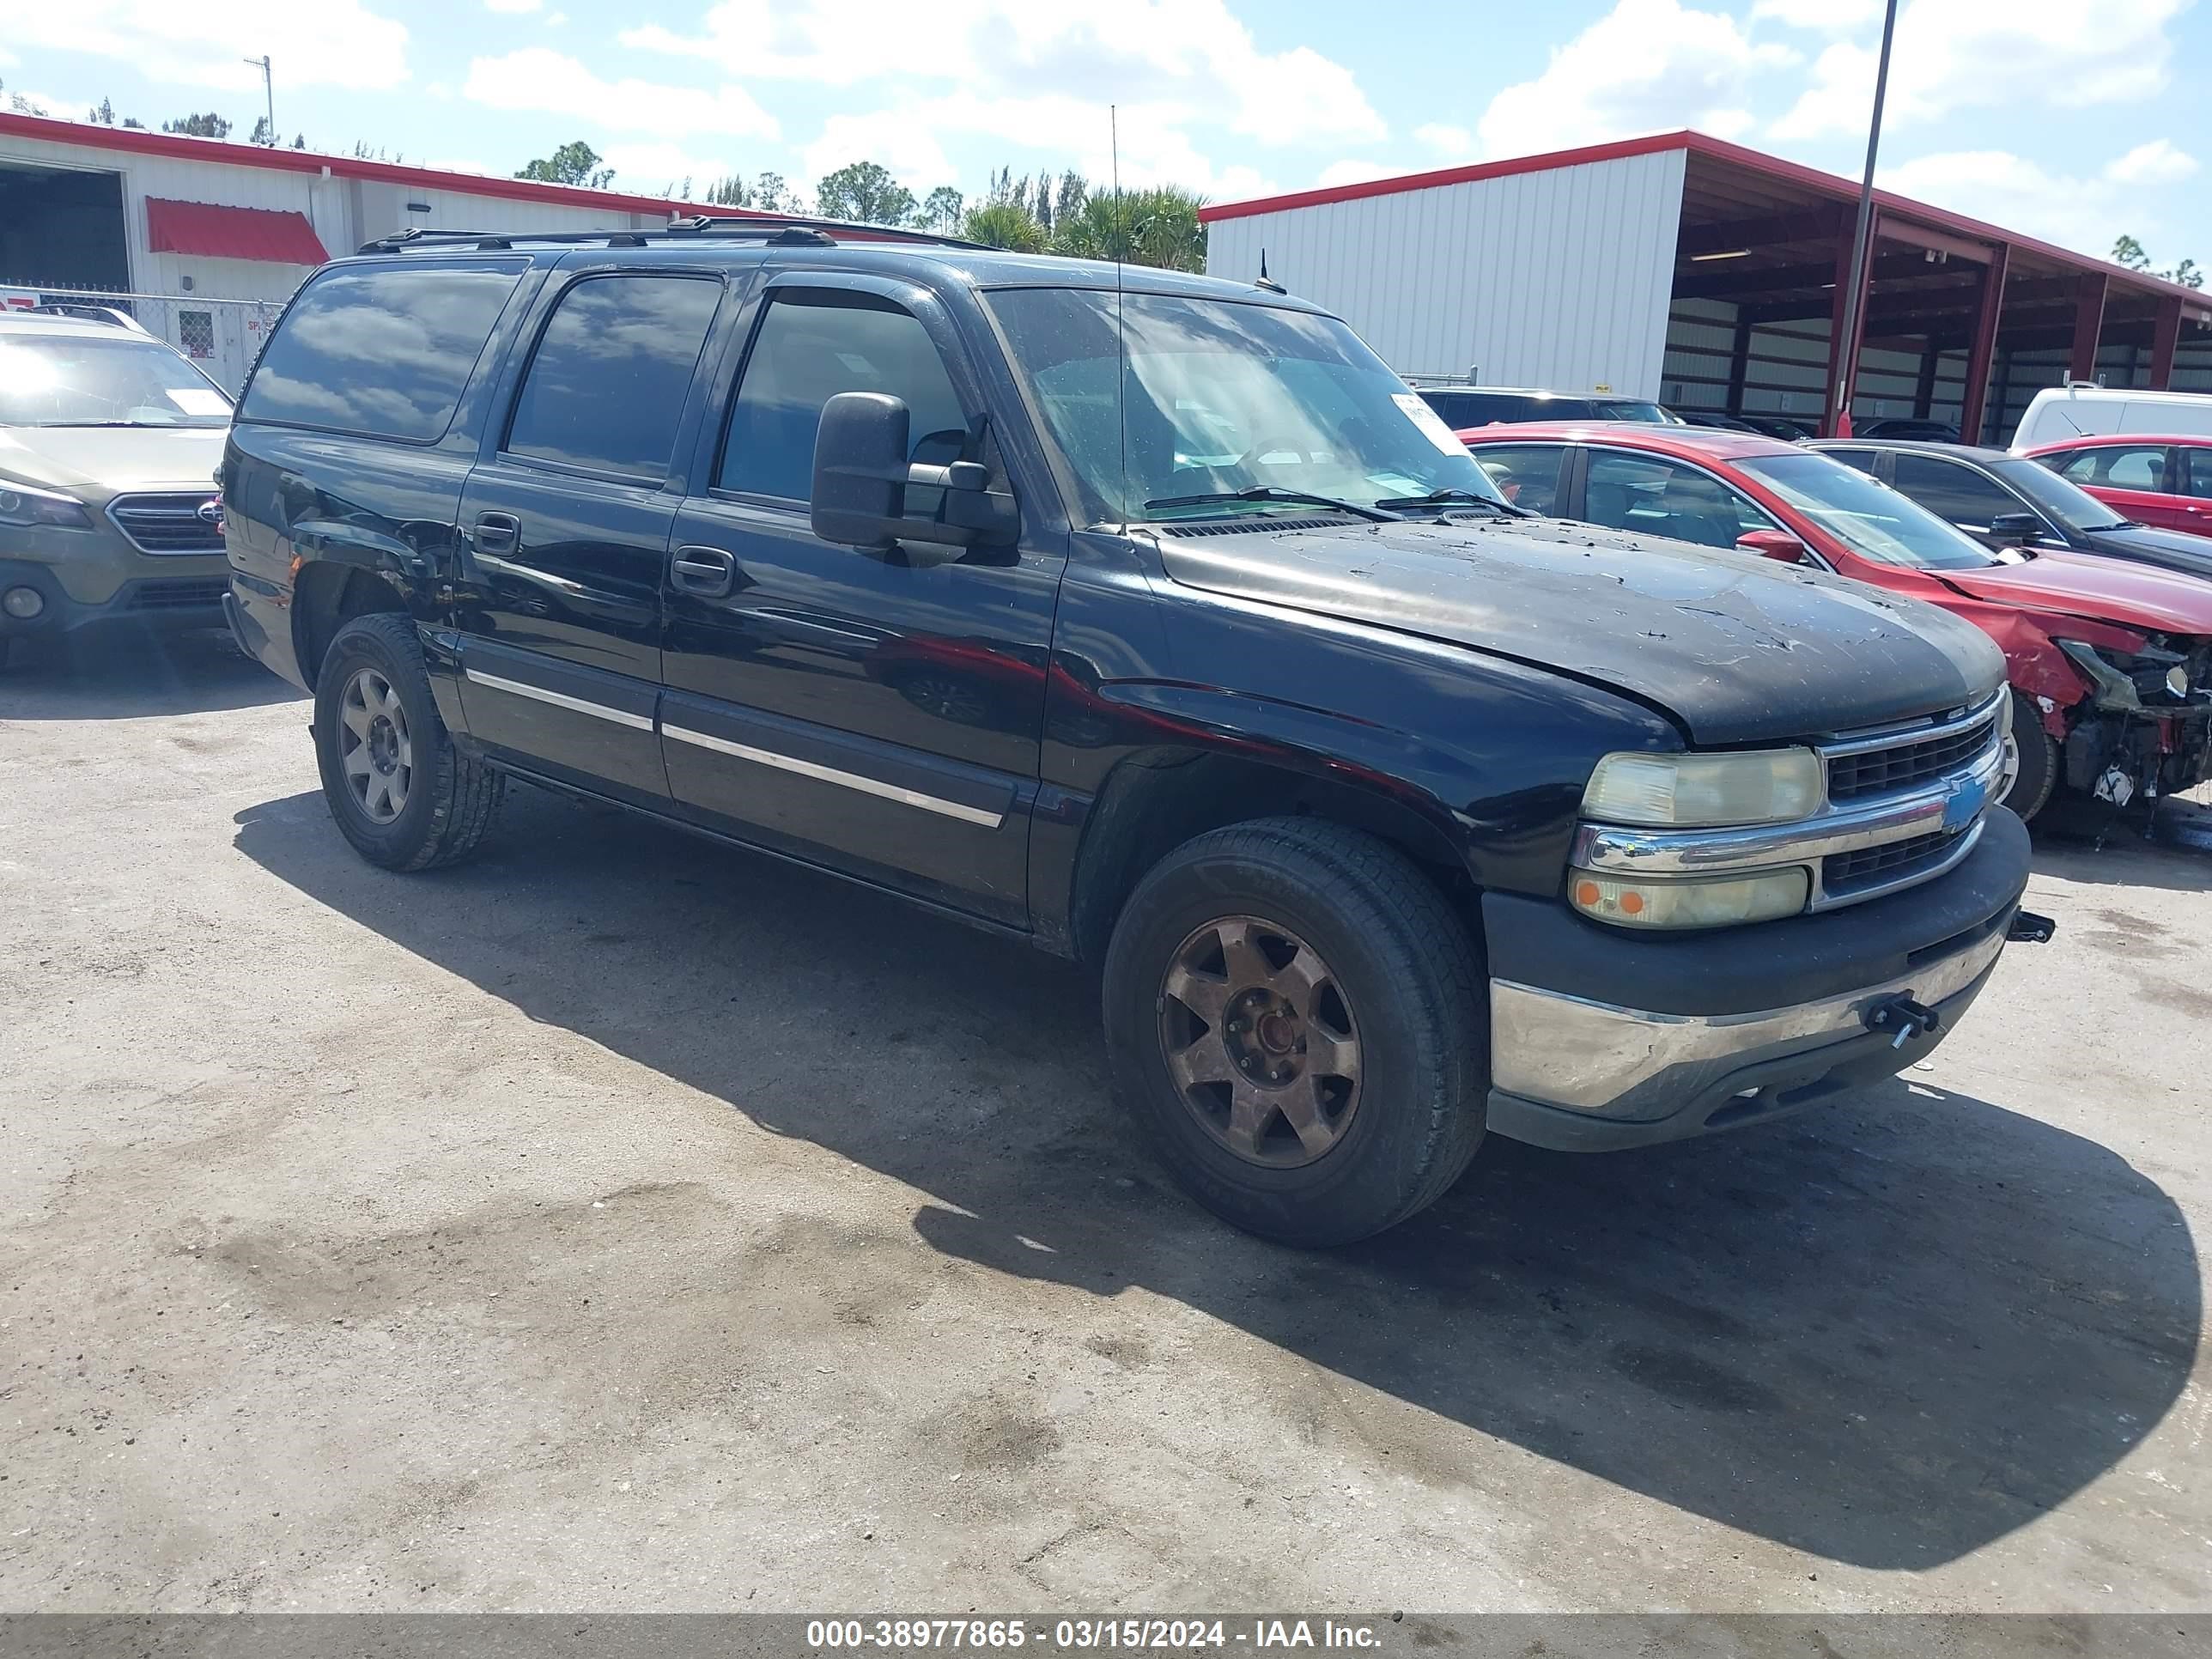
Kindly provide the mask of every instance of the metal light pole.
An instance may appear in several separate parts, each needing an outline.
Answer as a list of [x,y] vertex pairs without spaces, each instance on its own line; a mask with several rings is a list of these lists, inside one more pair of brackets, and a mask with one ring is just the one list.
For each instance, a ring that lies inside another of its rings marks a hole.
[[264,75],[266,105],[266,120],[267,143],[272,149],[279,144],[273,118],[273,74],[270,57],[264,54],[262,58],[241,60],[249,66],[258,68]]
[[1855,386],[1874,214],[1873,192],[1887,82],[1898,7],[1897,0],[1887,0],[1863,177],[1859,204],[1839,348],[1837,354],[1838,374],[1829,424],[1831,436],[1851,436],[1850,406]]

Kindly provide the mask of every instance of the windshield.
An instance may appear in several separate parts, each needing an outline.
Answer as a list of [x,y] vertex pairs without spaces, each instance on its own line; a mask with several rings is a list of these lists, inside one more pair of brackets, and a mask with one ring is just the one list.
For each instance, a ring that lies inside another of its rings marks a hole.
[[2022,459],[1992,463],[1991,471],[2064,530],[2076,533],[2123,527],[2130,522],[2112,507],[2037,461]]
[[1110,291],[1026,288],[994,291],[988,298],[1094,523],[1314,510],[1279,501],[1222,501],[1146,508],[1146,502],[1255,490],[1298,491],[1370,507],[1449,491],[1503,505],[1503,497],[1443,422],[1341,323],[1286,307],[1132,294],[1120,298],[1126,321],[1127,374],[1117,377],[1116,295]]
[[1735,464],[1861,556],[1883,563],[1930,569],[1981,568],[2004,562],[1972,538],[1877,480],[1820,453],[1804,453],[1744,459]]
[[119,426],[223,427],[230,419],[230,399],[178,352],[151,340],[94,335],[37,334],[0,338],[0,425],[21,427]]

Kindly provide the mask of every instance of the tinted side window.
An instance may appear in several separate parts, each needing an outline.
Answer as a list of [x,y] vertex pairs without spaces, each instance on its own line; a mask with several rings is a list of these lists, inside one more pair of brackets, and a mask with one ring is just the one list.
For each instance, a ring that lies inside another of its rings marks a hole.
[[2179,452],[2184,459],[2185,483],[2183,492],[2197,498],[2212,500],[2212,448],[2185,448]]
[[1592,451],[1588,476],[1584,517],[1591,522],[1714,547],[1734,548],[1740,536],[1751,530],[1776,527],[1774,520],[1747,497],[1696,469],[1655,457],[1613,451]]
[[433,442],[443,434],[502,308],[526,267],[410,264],[337,267],[313,278],[291,306],[255,369],[239,411],[240,419],[304,425],[415,441]]
[[1462,425],[1519,422],[1546,417],[1547,411],[1538,411],[1535,399],[1516,394],[1481,392],[1463,393],[1468,406]]
[[659,482],[668,472],[679,419],[722,288],[711,278],[620,275],[583,279],[562,295],[542,336],[517,400],[505,448],[513,454]]
[[1475,424],[1486,418],[1477,412],[1474,399],[1463,393],[1422,390],[1419,394],[1448,425],[1456,429]]
[[1821,452],[1838,462],[1872,476],[1876,471],[1877,452],[1869,449],[1828,449]]
[[2063,475],[2081,485],[2147,491],[2163,490],[2166,453],[2165,446],[2108,445],[2083,449],[2063,469]]
[[822,408],[831,396],[848,392],[878,392],[902,398],[909,410],[910,459],[940,465],[958,459],[967,435],[967,419],[941,357],[921,322],[910,313],[872,296],[795,289],[775,294],[761,323],[743,371],[716,482],[720,488],[804,501],[811,495],[813,453]]
[[1559,505],[1558,482],[1565,447],[1559,445],[1481,445],[1471,450],[1475,459],[1508,501],[1517,506],[1546,514],[1554,514]]
[[1899,453],[1895,459],[1894,488],[1952,524],[1985,530],[1996,514],[2029,510],[2008,491],[1968,467],[1921,454]]

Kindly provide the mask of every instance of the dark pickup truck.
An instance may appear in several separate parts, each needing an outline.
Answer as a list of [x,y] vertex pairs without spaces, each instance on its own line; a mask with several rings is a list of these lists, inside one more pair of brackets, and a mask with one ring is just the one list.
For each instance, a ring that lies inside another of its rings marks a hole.
[[1304,1244],[1344,1242],[1392,1225],[1442,1194],[1489,1131],[1556,1148],[1625,1148],[1765,1120],[1893,1073],[1935,1044],[1983,988],[2015,922],[2029,861],[2022,825],[1991,800],[2006,763],[2003,662],[1984,634],[1937,610],[1773,562],[1538,520],[1509,506],[1429,410],[1335,318],[1279,292],[848,229],[699,222],[655,233],[532,238],[413,232],[323,269],[290,304],[244,393],[222,471],[234,629],[249,652],[315,696],[314,746],[337,828],[373,863],[418,871],[471,853],[511,778],[615,803],[742,847],[828,870],[1097,967],[1111,1068],[1141,1130],[1195,1196],[1243,1227]]

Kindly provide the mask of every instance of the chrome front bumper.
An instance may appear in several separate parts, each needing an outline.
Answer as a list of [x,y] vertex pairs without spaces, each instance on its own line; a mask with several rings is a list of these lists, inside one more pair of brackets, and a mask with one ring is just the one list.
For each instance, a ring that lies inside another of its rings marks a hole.
[[[2003,949],[2006,935],[2001,926],[1966,947],[1919,969],[1833,998],[1759,1012],[1716,1016],[1664,1014],[1598,1002],[1506,980],[1491,981],[1492,1072],[1489,1127],[1510,1137],[1567,1149],[1602,1150],[1680,1138],[1781,1115],[1838,1091],[1893,1073],[1932,1049],[1978,994]],[[1870,1009],[1902,994],[1934,1008],[1943,1016],[1940,1030],[1897,1044],[1867,1024]]]

